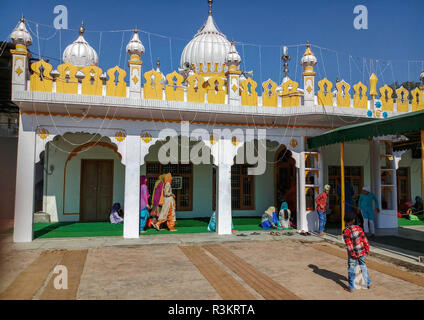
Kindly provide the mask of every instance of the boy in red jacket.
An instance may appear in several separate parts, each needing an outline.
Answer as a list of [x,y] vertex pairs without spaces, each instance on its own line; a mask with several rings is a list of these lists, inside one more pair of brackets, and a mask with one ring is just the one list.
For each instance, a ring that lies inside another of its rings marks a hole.
[[346,290],[352,293],[354,289],[355,273],[355,269],[358,262],[359,264],[365,281],[369,290],[371,283],[365,261],[366,256],[369,254],[369,243],[361,227],[357,225],[354,225],[355,220],[355,216],[350,212],[345,215],[345,219],[346,227],[343,232],[344,241],[347,247],[348,257],[348,278],[349,286]]

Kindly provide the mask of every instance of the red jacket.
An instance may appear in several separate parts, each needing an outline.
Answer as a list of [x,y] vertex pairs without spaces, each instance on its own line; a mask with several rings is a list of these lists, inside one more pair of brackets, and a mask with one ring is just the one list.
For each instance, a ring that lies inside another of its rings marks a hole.
[[361,256],[369,254],[369,243],[361,227],[357,225],[352,225],[348,227],[343,231],[343,236],[345,243],[347,247],[348,255],[357,260]]
[[325,213],[326,211],[327,200],[328,196],[326,192],[324,192],[320,194],[316,199],[317,210],[318,210]]

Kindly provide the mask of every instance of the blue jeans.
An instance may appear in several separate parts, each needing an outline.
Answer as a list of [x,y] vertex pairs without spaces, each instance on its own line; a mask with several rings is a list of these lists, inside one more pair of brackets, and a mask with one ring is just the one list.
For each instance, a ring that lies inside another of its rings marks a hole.
[[368,286],[372,285],[369,276],[367,267],[365,263],[366,256],[364,255],[357,259],[353,259],[353,258],[349,256],[348,259],[348,278],[349,288],[350,290],[354,290],[355,273],[355,269],[357,265],[358,261],[362,272],[362,274],[367,285]]
[[325,225],[326,223],[326,213],[319,210],[317,210],[317,211],[319,218],[319,232],[322,233],[324,232]]

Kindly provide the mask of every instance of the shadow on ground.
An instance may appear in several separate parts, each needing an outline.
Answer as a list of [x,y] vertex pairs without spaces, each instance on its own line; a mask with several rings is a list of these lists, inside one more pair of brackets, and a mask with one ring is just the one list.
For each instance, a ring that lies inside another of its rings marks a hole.
[[325,278],[333,281],[339,285],[343,288],[348,288],[346,284],[342,281],[349,281],[346,277],[332,271],[326,270],[327,269],[322,269],[315,265],[309,263],[308,267],[311,268],[313,272]]

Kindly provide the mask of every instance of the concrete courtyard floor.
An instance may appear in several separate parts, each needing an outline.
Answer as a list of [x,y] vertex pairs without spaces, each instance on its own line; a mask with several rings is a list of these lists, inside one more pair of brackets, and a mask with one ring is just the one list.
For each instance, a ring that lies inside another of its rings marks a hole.
[[[0,299],[138,299],[147,300],[179,299],[183,300],[272,299],[419,299],[424,299],[424,274],[422,264],[407,262],[407,258],[392,253],[393,260],[387,255],[372,254],[368,261],[372,286],[370,290],[360,290],[350,293],[344,290],[347,285],[347,268],[346,253],[340,244],[340,239],[323,238],[312,235],[306,237],[293,232],[277,236],[264,232],[254,236],[249,232],[243,232],[247,236],[238,236],[242,231],[232,235],[219,237],[215,234],[157,235],[128,240],[116,237],[52,239],[40,239],[24,244],[13,244],[11,234],[1,234],[0,277]],[[53,285],[56,275],[53,268],[57,265],[65,265],[68,270],[68,290],[56,290]],[[413,268],[407,268],[398,261],[403,261]],[[372,253],[382,249],[372,247]]]

